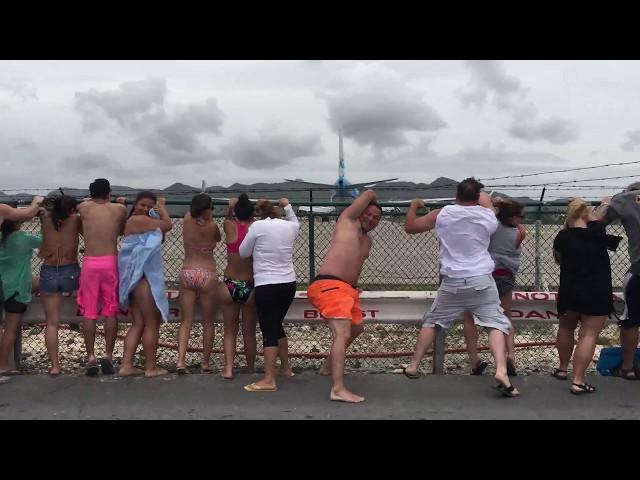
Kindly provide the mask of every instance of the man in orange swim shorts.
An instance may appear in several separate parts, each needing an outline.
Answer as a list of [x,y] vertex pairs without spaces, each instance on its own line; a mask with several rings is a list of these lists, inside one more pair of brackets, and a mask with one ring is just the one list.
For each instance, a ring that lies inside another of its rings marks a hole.
[[346,349],[363,330],[363,316],[359,299],[359,293],[356,287],[364,262],[368,258],[373,241],[367,234],[377,226],[381,218],[381,207],[376,203],[377,197],[374,191],[368,190],[362,194],[347,208],[343,211],[337,221],[329,251],[313,282],[308,289],[308,299],[319,312],[331,330],[333,338],[331,351],[319,373],[332,376],[331,400],[356,403],[364,401],[364,397],[358,396],[347,389],[344,384],[344,368]]

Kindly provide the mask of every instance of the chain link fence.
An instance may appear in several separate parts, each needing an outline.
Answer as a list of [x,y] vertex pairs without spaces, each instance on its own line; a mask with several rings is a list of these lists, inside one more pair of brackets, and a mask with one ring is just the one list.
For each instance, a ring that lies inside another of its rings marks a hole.
[[[436,290],[438,285],[438,239],[432,231],[418,236],[404,233],[404,214],[384,214],[377,229],[373,232],[374,246],[360,278],[360,288],[367,290]],[[354,371],[385,372],[399,368],[408,362],[414,348],[419,325],[366,324],[365,331],[350,348],[347,368]],[[525,225],[528,235],[523,243],[521,267],[517,277],[517,289],[522,291],[557,290],[559,279],[559,267],[554,261],[552,247],[555,236],[562,227],[562,218],[554,218],[554,224],[547,223],[542,213],[537,222]],[[313,272],[317,271],[328,250],[335,225],[336,215],[301,215],[299,233],[294,252],[294,263],[300,291],[306,289]],[[531,373],[548,371],[557,365],[557,354],[554,345],[557,325],[545,323],[518,324],[516,336],[518,371]],[[286,325],[293,367],[299,369],[320,368],[323,354],[329,351],[331,343],[329,330],[319,321],[317,325]],[[177,289],[184,253],[182,242],[182,219],[174,218],[172,231],[167,234],[163,249],[166,282],[169,289]],[[23,368],[30,371],[46,371],[48,363],[44,341],[44,325],[24,325],[22,342]],[[64,326],[60,330],[60,354],[63,367],[68,371],[76,371],[84,364],[84,343],[80,332]],[[447,333],[445,369],[449,373],[469,373],[469,368],[461,325]],[[609,226],[610,233],[624,237],[617,252],[611,255],[613,290],[621,291],[624,276],[629,264],[626,238],[622,226]],[[161,365],[174,370],[177,357],[177,324],[168,324],[161,327],[161,346],[158,352]],[[202,333],[200,324],[194,324],[187,361],[196,371],[201,359]],[[222,326],[217,324],[212,361],[214,367],[222,367]],[[599,340],[599,347],[618,344],[616,325],[607,325]],[[218,273],[222,274],[226,265],[224,239],[214,252]],[[39,221],[24,223],[23,230],[39,234]],[[95,354],[100,355],[104,353],[104,338],[98,334]],[[39,274],[41,259],[34,256],[32,263],[34,277]],[[245,368],[243,354],[236,357],[236,368]],[[122,339],[116,343],[115,357],[122,356]],[[422,368],[431,372],[431,358],[426,356]],[[481,333],[479,345],[488,346],[486,333]],[[488,350],[481,350],[481,357],[489,362],[490,356]],[[242,352],[242,334],[238,335],[238,352]],[[128,328],[126,324],[120,326],[122,338]],[[215,217],[222,230],[223,217]],[[80,247],[80,262],[84,245],[81,238]],[[262,344],[258,328],[258,345]],[[314,260],[310,264],[310,251]],[[261,367],[260,355],[257,367]]]

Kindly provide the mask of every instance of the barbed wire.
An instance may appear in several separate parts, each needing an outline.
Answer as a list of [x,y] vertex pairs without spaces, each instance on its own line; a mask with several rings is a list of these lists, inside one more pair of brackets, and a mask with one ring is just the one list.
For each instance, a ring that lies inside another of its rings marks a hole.
[[562,173],[594,169],[616,166],[621,166],[633,164],[639,164],[640,160],[636,161],[624,162],[612,163],[590,166],[548,171],[526,174],[522,174],[505,176],[499,177],[485,178],[481,179],[482,181],[493,180],[499,180],[513,178],[521,178],[549,174],[558,173]]

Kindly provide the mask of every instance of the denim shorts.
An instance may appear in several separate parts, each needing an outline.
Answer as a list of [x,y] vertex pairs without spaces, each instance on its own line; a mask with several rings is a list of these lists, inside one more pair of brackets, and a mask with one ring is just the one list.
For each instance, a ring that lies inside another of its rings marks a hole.
[[39,289],[41,293],[49,294],[62,293],[71,293],[79,289],[80,266],[76,263],[63,266],[42,265],[40,272],[40,282]]

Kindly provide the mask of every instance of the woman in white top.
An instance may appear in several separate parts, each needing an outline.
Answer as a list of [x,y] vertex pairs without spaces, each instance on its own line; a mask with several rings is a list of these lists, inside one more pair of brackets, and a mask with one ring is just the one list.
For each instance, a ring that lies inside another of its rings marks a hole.
[[245,390],[252,392],[276,391],[276,359],[279,354],[281,361],[281,375],[293,376],[288,360],[288,343],[283,327],[283,321],[293,300],[296,290],[296,278],[292,259],[294,243],[299,229],[299,222],[287,198],[282,198],[279,202],[280,207],[284,208],[286,218],[282,219],[278,208],[267,201],[260,201],[257,206],[263,213],[264,220],[254,221],[239,248],[239,255],[244,258],[253,257],[253,265],[255,288],[255,301],[258,318],[263,337],[265,375],[262,380],[245,386]]

